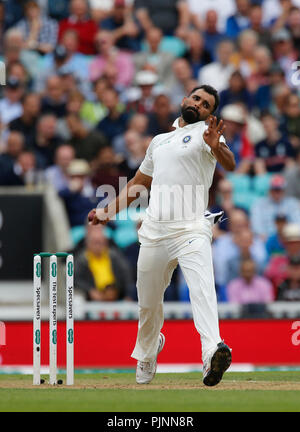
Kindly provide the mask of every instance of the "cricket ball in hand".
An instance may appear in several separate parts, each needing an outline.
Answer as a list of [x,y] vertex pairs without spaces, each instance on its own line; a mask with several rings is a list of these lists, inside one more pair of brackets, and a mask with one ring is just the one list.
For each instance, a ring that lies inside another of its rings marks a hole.
[[88,215],[88,221],[91,222],[92,222],[96,214],[96,209],[94,209],[90,211]]

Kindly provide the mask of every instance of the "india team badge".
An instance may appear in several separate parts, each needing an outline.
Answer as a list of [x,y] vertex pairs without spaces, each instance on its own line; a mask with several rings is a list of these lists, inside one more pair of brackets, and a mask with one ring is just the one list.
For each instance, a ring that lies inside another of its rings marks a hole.
[[187,144],[191,139],[191,136],[189,135],[185,136],[183,139],[183,143]]

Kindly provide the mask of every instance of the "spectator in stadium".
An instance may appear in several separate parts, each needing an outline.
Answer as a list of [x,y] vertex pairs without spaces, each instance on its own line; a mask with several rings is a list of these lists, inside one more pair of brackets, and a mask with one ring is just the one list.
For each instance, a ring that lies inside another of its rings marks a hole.
[[[148,117],[144,114],[136,113],[131,116],[129,120],[128,125],[127,131],[132,131],[136,132],[139,136],[143,137],[143,140],[147,140],[146,132],[148,125]],[[118,157],[123,158],[128,156],[128,153],[123,133],[121,135],[115,138],[113,143],[113,147]],[[149,146],[145,144],[145,147]]]
[[25,147],[30,148],[35,137],[36,131],[36,127],[41,106],[41,99],[39,95],[35,93],[31,92],[24,95],[22,102],[22,108],[21,115],[19,116],[9,123],[9,130],[13,131],[17,131],[23,134],[25,141]]
[[221,41],[218,45],[216,49],[216,60],[206,65],[201,68],[199,73],[198,78],[199,83],[206,83],[214,87],[219,92],[228,88],[229,86],[229,80],[231,76],[234,71],[234,68],[230,61],[234,49],[234,45],[232,41],[226,39]]
[[[229,212],[228,224],[229,222],[229,231],[225,234],[219,237],[216,240],[213,245],[213,255],[216,283],[219,287],[223,287],[227,284],[231,277],[229,272],[228,263],[233,260],[239,257],[241,249],[240,250],[241,239],[244,231],[249,232],[250,227],[249,224],[249,218],[244,210],[235,208]],[[262,268],[266,261],[266,251],[264,242],[258,237],[254,235],[251,240],[251,245],[248,247],[250,255],[255,261],[260,269]]]
[[85,240],[85,248],[75,257],[76,273],[75,279],[76,287],[85,295],[87,300],[94,301],[103,301],[132,300],[134,295],[135,290],[130,267],[125,257],[117,248],[109,244],[103,228],[88,227]]
[[288,30],[289,30],[293,40],[293,44],[299,56],[300,52],[300,9],[298,4],[298,7],[294,6],[291,8],[287,19],[286,26]]
[[64,97],[66,105],[68,100],[69,96],[76,91],[81,91],[83,95],[84,93],[84,89],[80,88],[79,83],[77,79],[70,71],[66,70],[58,72],[58,76],[60,79],[61,83],[61,87],[62,93]]
[[8,135],[6,143],[5,149],[0,155],[0,171],[3,172],[6,170],[11,170],[16,161],[21,153],[24,149],[24,135],[19,132],[15,131],[11,131]]
[[243,77],[247,79],[251,74],[256,72],[256,62],[255,55],[256,49],[258,45],[258,37],[255,31],[249,29],[242,31],[238,38],[238,47],[237,51],[233,53],[231,60],[232,65],[239,70]]
[[278,287],[276,299],[278,301],[300,301],[300,256],[289,257],[287,268],[286,276],[284,280],[280,284]]
[[118,48],[134,52],[140,50],[140,29],[136,21],[133,16],[131,8],[125,0],[114,0],[112,10],[108,17],[102,20],[100,24],[102,30],[103,29],[108,30],[113,32],[114,43]]
[[262,141],[266,137],[266,133],[262,122],[254,110],[248,110],[244,104],[239,104],[239,106],[243,109],[246,120],[247,118],[246,133],[253,147],[252,149],[253,151],[253,157],[254,155],[254,148],[258,142]]
[[146,46],[145,50],[138,52],[134,54],[133,59],[137,73],[138,72],[145,69],[150,70],[156,74],[160,83],[168,88],[170,86],[174,79],[172,72],[172,64],[175,58],[173,54],[169,52],[161,51],[161,44],[163,37],[163,32],[158,28],[152,27],[146,32],[145,36]]
[[287,272],[289,260],[291,258],[298,257],[300,254],[300,224],[291,223],[289,222],[284,226],[282,234],[282,240],[285,251],[281,254],[275,255],[271,258],[265,270],[264,274],[272,283],[276,291],[279,286],[287,277]]
[[218,31],[223,34],[225,33],[227,19],[236,12],[235,0],[222,0],[222,7],[220,8],[219,0],[202,0],[201,3],[196,0],[187,0],[190,13],[191,17],[191,24],[197,29],[202,32],[205,27],[203,20],[209,10],[214,10],[218,15]]
[[256,93],[259,87],[267,85],[270,83],[270,72],[272,64],[272,54],[270,50],[266,46],[262,45],[258,45],[255,51],[254,56],[256,64],[256,70],[250,74],[247,80],[247,86],[248,90],[252,93]]
[[62,199],[65,205],[70,225],[74,232],[79,227],[84,227],[86,222],[86,215],[96,204],[96,194],[90,180],[90,176],[91,170],[88,162],[82,159],[73,159],[67,169],[67,175],[69,179],[68,186],[64,189],[60,190],[59,195]]
[[[287,84],[284,71],[278,63],[274,62],[271,68],[270,72],[270,76],[271,100],[269,104],[272,108],[271,109],[273,113],[280,117],[284,111],[285,100],[288,95],[292,93],[291,88]],[[277,102],[277,98],[279,99]]]
[[67,113],[80,115],[83,104],[85,100],[84,96],[77,90],[75,90],[69,94],[67,100],[66,109]]
[[[119,192],[119,177],[126,177],[126,172],[122,171],[120,167],[120,161],[113,149],[110,145],[107,145],[102,147],[99,151],[96,159],[93,165],[92,185],[96,188],[103,185],[108,185],[113,187],[113,193],[117,195]],[[98,198],[106,198],[101,196]]]
[[189,9],[187,3],[179,0],[171,0],[168,4],[168,8],[162,3],[153,0],[136,0],[135,5],[135,10],[136,16],[144,32],[146,32],[152,27],[157,27],[161,29],[166,36],[175,35],[180,38],[184,39],[188,30],[190,19]]
[[260,250],[260,254],[253,255],[253,251],[254,243],[255,239],[253,234],[249,228],[244,230],[236,235],[234,241],[238,248],[237,255],[229,259],[227,265],[227,273],[230,280],[238,277],[242,261],[246,259],[253,259],[255,262],[256,270],[258,274],[262,274],[265,267],[267,263],[267,256],[265,248]]
[[284,175],[286,180],[286,195],[297,199],[300,200],[300,151],[298,148],[296,151],[295,160],[296,164],[289,167],[284,171]]
[[134,77],[134,67],[132,55],[131,53],[124,51],[114,46],[114,41],[113,32],[106,30],[100,30],[95,37],[95,45],[97,48],[98,55],[91,62],[89,68],[89,77],[92,82],[96,80],[105,73],[107,65],[108,66],[114,65],[117,72],[116,84],[125,87],[129,86],[131,84]]
[[[61,46],[65,47],[67,55],[65,66],[67,66],[71,69],[73,73],[77,73],[81,74],[87,78],[88,76],[88,56],[79,52],[79,37],[77,31],[72,29],[70,29],[65,31],[62,35],[60,43]],[[81,68],[84,70],[77,71],[76,68]]]
[[118,92],[122,98],[123,103],[124,101],[124,93],[126,89],[125,89],[124,85],[119,82],[118,81],[118,76],[119,72],[116,65],[110,62],[106,64],[104,72],[102,76],[103,77],[107,80],[108,86],[113,88],[118,91]]
[[40,72],[39,73],[35,80],[35,92],[41,93],[45,91],[46,83],[49,77],[53,76],[57,76],[62,68],[64,68],[68,61],[68,56],[66,48],[62,45],[57,45],[52,53],[47,54],[44,58],[41,64]]
[[[269,25],[270,26],[273,33],[287,26],[288,17],[289,17],[293,7],[293,3],[298,3],[293,0],[277,0],[277,5],[274,4],[274,0],[273,1],[273,5],[278,7],[279,6],[278,10],[274,17],[270,20]],[[271,7],[270,3],[269,5],[269,9]]]
[[[28,71],[29,62],[24,61],[24,53],[26,58],[26,54],[28,54],[28,50],[24,50],[24,43],[23,36],[21,31],[15,28],[11,28],[6,31],[3,38],[3,52],[0,54],[4,54],[1,59],[5,62],[7,68],[9,68],[10,64],[16,61],[21,61],[25,66]],[[39,55],[35,53],[33,56],[36,60],[37,57],[39,60]]]
[[295,154],[295,152],[291,144],[285,136],[280,131],[278,122],[275,117],[269,113],[265,113],[261,118],[266,134],[266,138],[255,145],[255,153],[256,159],[255,163],[264,164],[265,171],[271,173],[278,173],[283,171],[285,167],[292,165]]
[[24,42],[22,32],[18,29],[14,27],[7,30],[4,35],[3,42],[3,55],[0,59],[5,62],[7,70],[13,62],[19,61],[23,64],[31,78],[35,78],[39,72],[39,68],[40,64],[41,56],[38,52],[24,49]]
[[22,62],[18,60],[15,61],[10,63],[8,67],[6,67],[6,73],[7,77],[13,77],[17,79],[21,84],[25,90],[26,91],[30,90],[31,88],[32,83],[31,78]]
[[272,100],[271,104],[270,111],[278,120],[280,124],[284,122],[285,116],[286,105],[288,97],[292,94],[291,88],[286,84],[286,78],[283,83],[280,83],[273,86],[272,91]]
[[274,63],[271,66],[269,73],[269,81],[264,84],[260,85],[254,93],[254,108],[257,112],[262,114],[267,111],[273,111],[273,97],[274,91],[277,86],[284,84],[285,80],[285,76],[283,70],[278,64]]
[[210,52],[205,47],[205,41],[203,36],[196,30],[189,30],[187,34],[185,39],[187,46],[187,50],[184,57],[189,63],[189,64],[192,69],[192,78],[197,79],[200,71],[202,67],[208,64],[212,61],[212,56]]
[[287,223],[288,223],[288,219],[287,215],[279,213],[275,217],[275,219],[276,231],[267,238],[266,243],[266,248],[268,255],[268,261],[272,256],[280,254],[280,255],[284,254],[285,250],[283,238],[283,230]]
[[135,77],[135,81],[136,87],[130,88],[127,94],[127,110],[134,114],[136,113],[145,114],[152,112],[155,98],[156,86],[158,79],[158,75],[150,70],[140,70]]
[[3,129],[11,122],[15,119],[20,117],[22,115],[23,109],[21,100],[24,93],[24,88],[19,80],[13,77],[9,77],[6,82],[4,93],[4,97],[0,101],[0,124]]
[[158,134],[170,132],[172,130],[172,126],[177,116],[174,112],[172,112],[170,101],[168,96],[164,94],[159,94],[155,98],[152,111],[148,115],[148,124],[147,135],[154,136]]
[[45,169],[53,164],[55,151],[58,146],[61,142],[60,138],[57,134],[57,120],[56,116],[50,113],[48,113],[40,116],[37,121],[35,138],[29,147],[35,152],[37,164],[39,168]]
[[51,113],[58,117],[64,117],[66,113],[66,97],[63,90],[63,85],[61,77],[57,75],[53,75],[55,76],[51,76],[47,79],[45,92],[42,98],[42,104],[41,109],[42,113]]
[[69,16],[69,0],[48,0],[45,4],[45,2],[39,0],[42,10],[44,14],[47,14],[52,18],[58,21],[59,21]]
[[1,2],[4,6],[4,16],[5,24],[6,28],[9,28],[14,25],[22,18],[23,14],[23,4],[17,0],[10,0],[9,2],[3,1],[1,0]]
[[143,160],[145,156],[146,150],[144,143],[143,137],[137,132],[133,130],[128,129],[124,135],[125,144],[127,152],[126,158],[119,165],[121,170],[127,177],[128,181],[133,178],[136,172]]
[[19,21],[16,26],[22,33],[24,41],[24,49],[35,50],[42,54],[45,54],[52,51],[57,43],[58,25],[56,21],[42,14],[38,1],[29,0],[24,4],[24,18]]
[[249,257],[243,259],[240,264],[240,276],[230,281],[227,287],[227,298],[230,303],[241,304],[271,303],[274,299],[274,292],[273,287],[269,280],[266,278],[257,274],[256,267],[254,260]]
[[229,104],[224,107],[220,113],[226,127],[224,134],[227,143],[233,152],[235,156],[237,167],[236,171],[241,174],[247,174],[251,168],[253,160],[253,149],[247,133],[247,117],[242,107],[237,104]]
[[[114,0],[88,0],[89,7],[91,15],[91,16],[95,22],[99,25],[100,25],[101,21],[106,19],[110,17],[113,11],[114,4]],[[126,0],[126,3],[130,3],[130,1]]]
[[70,133],[70,138],[66,142],[74,148],[75,152],[76,158],[83,159],[87,160],[88,162],[92,162],[97,156],[100,149],[107,145],[107,141],[103,134],[98,130],[89,130],[81,119],[79,114],[73,113],[69,113],[66,118],[66,122]]
[[235,0],[236,6],[236,12],[232,16],[228,17],[226,24],[226,35],[234,40],[241,32],[249,27],[249,18],[250,4],[250,0]]
[[18,156],[16,161],[13,165],[7,166],[5,168],[0,174],[0,186],[32,186],[38,183],[40,179],[37,169],[36,164],[35,156],[33,152],[27,150],[23,150]]
[[119,135],[125,132],[127,128],[128,116],[124,109],[121,112],[120,107],[120,103],[119,96],[116,90],[112,88],[107,88],[103,94],[103,103],[108,112],[108,114],[98,123],[96,128],[112,143],[113,139]]
[[187,89],[193,79],[192,76],[192,69],[189,63],[186,59],[182,58],[177,58],[173,63],[173,73],[175,78],[174,82],[168,91],[170,96],[172,105],[178,107],[180,104],[184,96],[188,93]]
[[217,55],[217,48],[220,43],[224,38],[223,34],[219,32],[218,27],[218,12],[213,9],[211,9],[206,12],[205,19],[203,36],[204,38],[204,45],[206,52],[210,53],[212,60],[216,61]]
[[265,26],[263,22],[263,9],[261,4],[255,2],[251,4],[248,17],[249,17],[249,28],[254,31],[255,31],[258,37],[258,44],[264,46],[270,50],[271,44],[271,34],[270,29]]
[[247,84],[245,79],[239,70],[234,70],[229,79],[229,84],[227,88],[220,92],[220,102],[219,111],[221,111],[224,106],[230,104],[242,103],[251,111],[253,104],[253,99],[251,94],[247,88]]
[[44,89],[47,78],[54,75],[61,75],[65,73],[68,73],[73,75],[77,81],[80,89],[84,90],[87,96],[88,96],[90,89],[90,84],[88,81],[88,73],[89,61],[88,56],[78,52],[78,45],[79,41],[78,34],[75,30],[70,29],[65,31],[61,39],[60,44],[56,45],[54,51],[46,55],[41,62],[41,69],[37,80],[36,87],[36,91],[43,91]]
[[279,64],[284,71],[287,85],[292,88],[298,86],[294,84],[292,77],[294,73],[293,67],[293,63],[297,60],[298,56],[297,52],[293,44],[292,37],[290,33],[286,28],[282,28],[274,33],[272,37],[272,42],[273,44],[272,49],[275,61]]
[[286,103],[286,106],[284,114],[284,118],[282,122],[281,127],[286,133],[295,151],[300,148],[300,102],[298,94],[293,93],[288,96]]
[[66,115],[61,118],[57,118],[57,132],[60,137],[62,141],[67,142],[71,138],[71,134],[69,126],[67,120],[68,116],[71,115],[79,116],[84,125],[88,130],[92,129],[89,124],[89,123],[84,120],[81,115],[81,110],[84,103],[85,99],[81,92],[77,90],[73,90],[67,97],[66,104]]
[[137,113],[130,118],[128,126],[128,129],[130,129],[134,130],[140,134],[144,136],[146,134],[148,123],[148,119],[147,115]]
[[78,35],[79,40],[78,47],[78,51],[83,54],[90,55],[95,54],[95,37],[98,31],[98,27],[95,21],[89,17],[88,10],[88,5],[87,0],[71,0],[70,5],[70,15],[66,18],[60,21],[59,26],[59,33],[58,37],[60,42],[65,31],[71,29],[76,31]]
[[58,193],[62,190],[68,188],[69,181],[68,176],[68,169],[71,163],[75,158],[75,153],[73,147],[70,145],[65,144],[60,146],[55,150],[54,164],[45,170],[45,177],[46,181],[50,183]]
[[104,76],[102,76],[93,83],[93,100],[89,100],[85,99],[83,103],[80,111],[80,115],[83,120],[91,127],[95,127],[107,114],[107,109],[103,103],[103,96],[104,92],[109,86],[108,79]]
[[277,174],[272,177],[268,196],[257,199],[253,206],[252,205],[250,216],[252,229],[255,234],[260,236],[264,240],[270,235],[274,233],[276,229],[275,223],[274,222],[276,214],[281,213],[288,216],[289,222],[298,223],[300,224],[300,205],[298,200],[293,197],[287,197],[285,193],[286,182],[283,176]]

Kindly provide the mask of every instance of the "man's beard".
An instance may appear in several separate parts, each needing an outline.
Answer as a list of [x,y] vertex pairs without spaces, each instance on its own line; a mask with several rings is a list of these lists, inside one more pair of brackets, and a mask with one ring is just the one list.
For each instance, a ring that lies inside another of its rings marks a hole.
[[195,123],[201,120],[202,120],[200,115],[198,111],[194,108],[190,106],[182,106],[181,109],[181,115],[183,119],[186,123],[191,124]]

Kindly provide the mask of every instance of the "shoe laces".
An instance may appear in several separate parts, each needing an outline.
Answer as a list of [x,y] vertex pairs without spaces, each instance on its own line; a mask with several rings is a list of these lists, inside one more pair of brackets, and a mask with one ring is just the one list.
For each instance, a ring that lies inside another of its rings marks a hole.
[[153,363],[152,362],[148,362],[140,361],[139,360],[138,365],[141,371],[146,372],[151,372],[152,370]]

